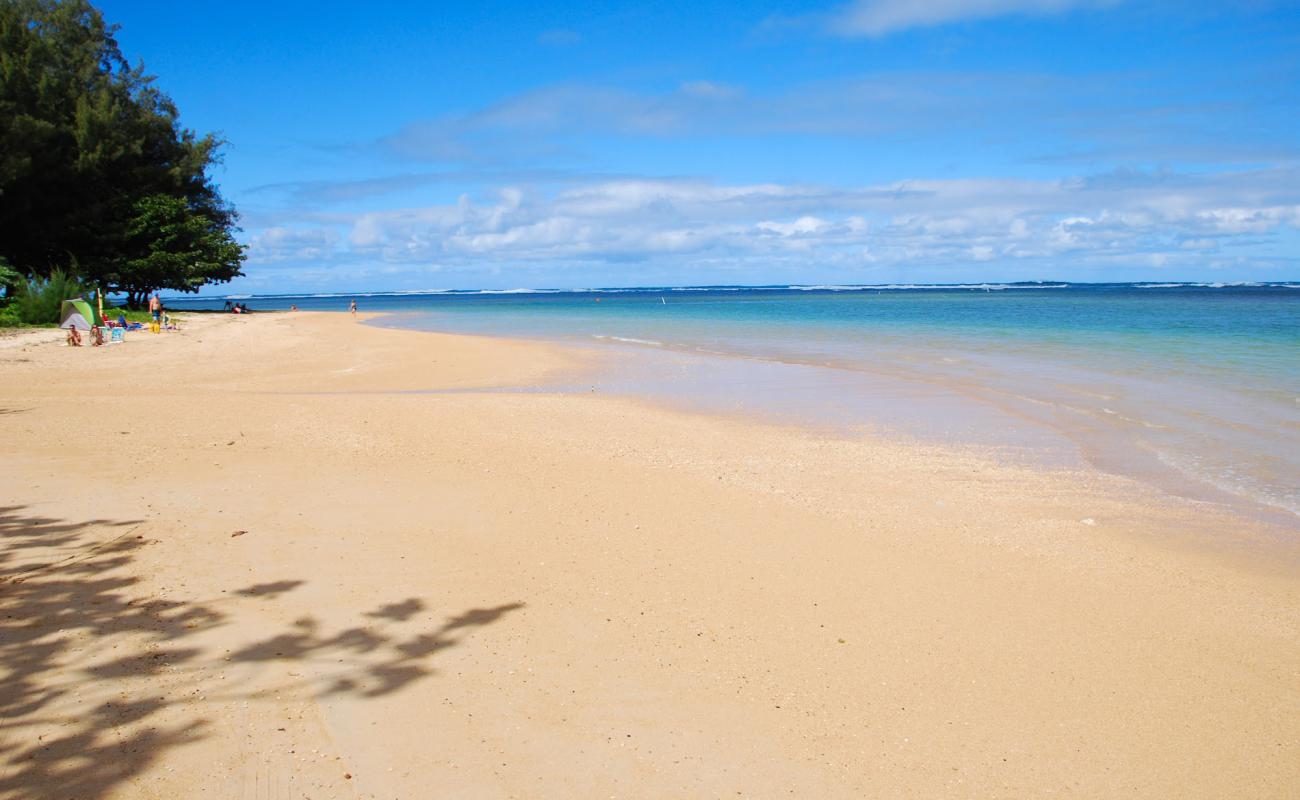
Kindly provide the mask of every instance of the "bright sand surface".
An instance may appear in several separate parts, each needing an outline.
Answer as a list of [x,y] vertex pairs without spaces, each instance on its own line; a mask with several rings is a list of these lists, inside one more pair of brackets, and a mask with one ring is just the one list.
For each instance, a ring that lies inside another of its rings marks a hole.
[[1106,475],[1001,464],[977,453],[689,413],[595,393],[498,391],[591,370],[590,355],[550,345],[379,329],[337,314],[191,315],[187,329],[96,350],[62,348],[56,331],[0,340],[0,798],[1011,797],[1300,797],[1300,583],[1294,530],[1270,529]]

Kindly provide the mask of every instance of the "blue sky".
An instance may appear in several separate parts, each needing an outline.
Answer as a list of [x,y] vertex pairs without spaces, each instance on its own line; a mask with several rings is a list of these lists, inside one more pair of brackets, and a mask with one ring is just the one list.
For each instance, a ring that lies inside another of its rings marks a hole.
[[1134,0],[858,0],[854,2],[530,3],[382,3],[226,2],[208,5],[101,0],[127,57],[142,60],[180,107],[185,125],[229,140],[216,180],[240,212],[250,257],[244,277],[218,291],[263,292],[698,284],[945,282],[980,280],[1300,280],[1300,2]]

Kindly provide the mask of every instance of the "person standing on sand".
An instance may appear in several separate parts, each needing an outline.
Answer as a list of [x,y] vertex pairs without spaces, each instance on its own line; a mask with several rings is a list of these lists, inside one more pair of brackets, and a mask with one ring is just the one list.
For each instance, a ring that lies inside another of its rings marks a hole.
[[350,311],[351,315],[355,318],[357,311],[357,303],[355,299],[353,299],[350,304]]
[[160,317],[162,309],[162,304],[159,296],[156,292],[150,297],[149,304],[149,310],[153,321],[160,322]]

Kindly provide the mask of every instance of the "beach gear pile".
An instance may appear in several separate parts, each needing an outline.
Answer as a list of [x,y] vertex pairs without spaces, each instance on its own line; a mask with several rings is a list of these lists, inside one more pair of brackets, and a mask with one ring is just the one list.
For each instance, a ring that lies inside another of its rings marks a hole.
[[[63,302],[61,310],[59,327],[68,331],[68,344],[72,346],[82,345],[81,333],[86,331],[93,346],[122,343],[128,330],[141,330],[144,326],[140,323],[129,323],[121,313],[116,321],[106,321],[96,307],[82,298],[74,298]],[[155,333],[159,332],[158,323],[154,322],[151,327]]]

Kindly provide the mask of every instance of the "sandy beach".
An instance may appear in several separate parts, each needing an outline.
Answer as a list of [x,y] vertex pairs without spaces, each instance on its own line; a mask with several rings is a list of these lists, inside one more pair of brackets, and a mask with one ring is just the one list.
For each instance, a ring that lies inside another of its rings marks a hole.
[[380,329],[339,314],[188,315],[185,329],[101,349],[64,347],[56,330],[0,339],[0,709],[0,798],[242,798],[821,797],[1296,797],[1300,790],[1300,561],[1296,534],[1101,473],[1002,463],[975,451],[786,427],[742,417],[694,414],[594,392],[519,391],[596,369],[589,354],[548,344]]

